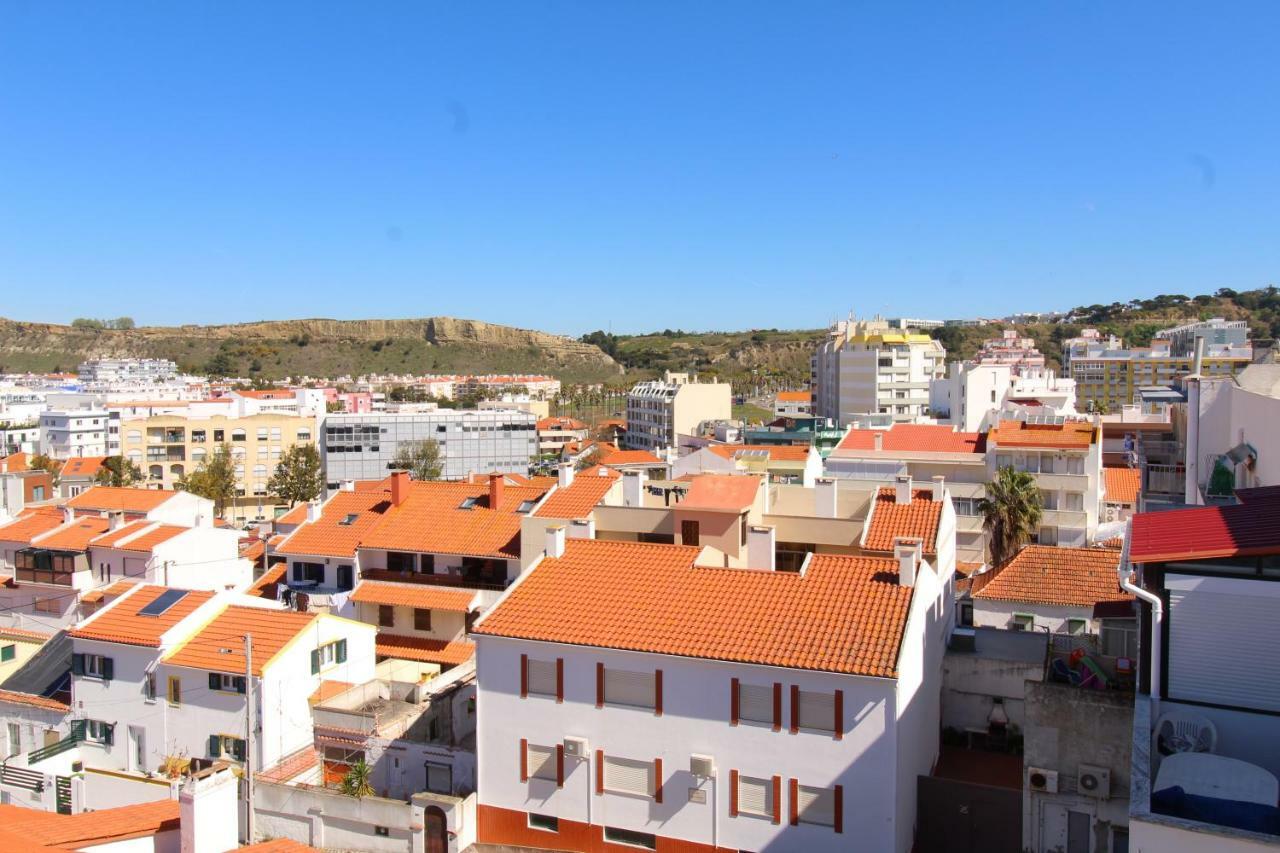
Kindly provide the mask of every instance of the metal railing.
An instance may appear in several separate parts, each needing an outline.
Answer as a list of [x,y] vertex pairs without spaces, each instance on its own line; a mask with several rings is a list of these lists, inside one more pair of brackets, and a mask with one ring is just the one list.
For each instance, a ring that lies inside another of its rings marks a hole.
[[85,720],[74,720],[72,724],[71,733],[66,737],[54,743],[31,751],[27,757],[28,764],[34,764],[67,751],[75,747],[85,739],[84,732]]
[[0,769],[0,783],[24,789],[36,793],[42,792],[45,788],[45,776],[41,772],[26,768],[3,765]]

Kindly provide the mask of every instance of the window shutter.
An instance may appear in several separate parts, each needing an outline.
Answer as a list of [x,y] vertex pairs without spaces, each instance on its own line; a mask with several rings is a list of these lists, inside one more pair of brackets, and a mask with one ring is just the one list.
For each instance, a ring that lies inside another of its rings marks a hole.
[[84,674],[84,654],[77,653],[72,656],[72,674],[79,676]]
[[551,661],[543,661],[525,658],[525,675],[522,684],[524,695],[533,694],[547,696],[557,696],[557,676],[556,665]]
[[315,675],[319,673],[320,669],[320,653],[319,649],[311,650],[311,674]]
[[655,715],[662,716],[663,712],[663,670],[657,669],[654,674],[653,689],[653,700]]
[[793,735],[799,731],[800,723],[800,691],[798,685],[791,685],[791,708],[790,731]]
[[528,779],[528,740],[522,738],[519,742],[519,765],[520,781],[525,783]]
[[606,702],[612,705],[616,704],[656,710],[656,673],[649,673],[605,668],[604,673],[604,697]]
[[347,639],[341,639],[337,641],[335,658],[337,663],[345,663],[347,659]]
[[799,798],[798,781],[794,778],[789,779],[789,824],[793,826],[798,825]]
[[844,722],[843,703],[843,691],[838,689],[834,692],[833,723],[833,727],[834,735],[836,740],[841,740],[843,735]]
[[654,761],[654,799],[656,803],[662,803],[663,799],[663,786],[662,759],[657,757]]
[[520,698],[526,698],[528,694],[528,676],[529,660],[527,654],[520,654]]
[[208,753],[211,758],[218,758],[221,754],[221,740],[219,735],[210,735],[208,739]]
[[563,787],[565,776],[564,747],[562,743],[556,745],[555,750],[556,772],[556,781],[558,787]]
[[556,658],[556,702],[561,704],[564,700],[564,662],[563,658]]
[[833,828],[836,833],[842,833],[843,827],[843,785],[835,785],[833,793]]
[[74,740],[81,741],[85,739],[87,721],[83,719],[72,720],[70,724],[71,736]]
[[739,689],[739,716],[740,720],[764,723],[769,723],[773,722],[772,695],[769,687],[758,685],[742,684]]
[[603,794],[604,790],[604,752],[600,749],[596,749],[596,794]]
[[553,780],[559,781],[560,773],[557,763],[558,756],[556,748],[536,745],[528,745],[526,771],[530,778]]
[[798,705],[798,721],[801,728],[833,731],[835,718],[835,694],[806,691],[798,691],[799,698]]
[[243,676],[235,676],[234,682],[236,691],[242,694],[246,693],[246,678]]
[[772,801],[772,819],[774,824],[781,824],[781,777],[777,775],[772,777],[771,789]]
[[783,706],[782,683],[775,682],[773,686],[773,731],[780,731],[782,727]]
[[113,658],[105,657],[102,660],[102,676],[103,680],[108,681],[112,680],[114,676],[114,663]]
[[603,707],[605,694],[605,671],[603,662],[598,662],[596,666],[596,707],[599,708]]
[[221,678],[220,674],[211,671],[208,675],[208,688],[211,690],[219,690],[221,686]]
[[738,814],[739,775],[737,770],[730,770],[730,797],[729,810],[730,816],[736,817]]
[[740,718],[740,698],[739,693],[740,683],[738,678],[731,678],[731,685],[730,720],[732,726],[738,726]]
[[800,821],[807,824],[826,826],[835,826],[835,789],[820,788],[805,786],[793,787],[793,794],[796,799],[795,807]]
[[237,739],[233,741],[233,754],[235,759],[243,762],[246,758],[246,742],[242,739]]
[[103,741],[105,745],[110,746],[114,745],[114,734],[115,724],[113,723],[103,725]]
[[654,764],[650,761],[641,761],[617,757],[606,757],[604,761],[604,778],[605,788],[611,791],[649,796],[653,796],[655,790],[654,779]]
[[737,785],[738,797],[737,807],[739,812],[763,816],[772,816],[773,812],[772,805],[770,801],[770,780],[762,778],[739,776]]

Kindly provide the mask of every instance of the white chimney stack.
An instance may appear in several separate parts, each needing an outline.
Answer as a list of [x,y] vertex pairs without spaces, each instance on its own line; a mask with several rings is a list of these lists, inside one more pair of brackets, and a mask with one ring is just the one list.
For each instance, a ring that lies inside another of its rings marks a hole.
[[899,537],[894,540],[894,555],[899,565],[899,585],[907,587],[913,587],[916,581],[916,576],[921,558],[922,540],[918,538]]
[[747,564],[749,568],[775,570],[775,540],[776,534],[774,526],[750,525],[747,534]]
[[74,510],[71,507],[63,505],[63,523],[69,524],[73,522],[75,518]]
[[815,479],[815,516],[821,518],[837,518],[837,484],[835,478],[823,477]]
[[226,763],[220,762],[193,775],[184,782],[179,794],[180,820],[180,853],[227,853],[238,848],[239,803],[237,778]]
[[309,501],[307,505],[307,522],[315,522],[319,520],[321,516],[321,504],[317,501]]
[[355,481],[351,479],[341,481],[340,486],[340,490],[346,492],[355,492]]
[[565,489],[573,483],[575,472],[573,462],[561,462],[558,468],[558,486]]
[[900,504],[909,504],[912,499],[912,480],[910,475],[897,475],[895,482],[895,503]]
[[883,448],[884,432],[881,430],[874,430],[874,450],[882,452]]
[[590,518],[574,519],[570,524],[567,536],[574,539],[591,539],[595,538],[595,527],[594,520]]
[[643,506],[643,497],[647,480],[647,473],[642,469],[637,470],[627,470],[623,472],[623,505],[627,507],[636,507]]
[[546,528],[545,552],[547,557],[554,558],[558,558],[563,556],[565,548],[566,536],[566,529],[564,525],[559,524]]
[[941,502],[945,494],[945,478],[941,475],[936,475],[932,477],[932,499],[936,502]]

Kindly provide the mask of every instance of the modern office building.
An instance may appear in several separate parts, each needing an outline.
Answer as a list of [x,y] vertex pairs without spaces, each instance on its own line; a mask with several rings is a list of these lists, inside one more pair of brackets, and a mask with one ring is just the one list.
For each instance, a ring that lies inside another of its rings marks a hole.
[[325,418],[321,448],[327,485],[334,490],[345,480],[381,480],[389,472],[402,444],[430,440],[438,443],[444,479],[459,480],[474,472],[527,474],[531,463],[538,455],[537,417],[528,412],[509,410],[470,410],[437,409],[412,413],[333,414]]
[[931,380],[943,378],[946,352],[941,343],[924,334],[892,330],[884,319],[858,320],[851,318],[832,326],[825,341],[819,346],[811,361],[811,383],[814,393],[814,414],[847,425],[859,415],[881,415],[898,422],[910,422],[928,416]]
[[678,436],[694,434],[700,423],[730,419],[732,415],[732,401],[731,386],[727,383],[701,382],[687,374],[667,371],[661,380],[640,382],[628,393],[626,405],[627,430],[624,444],[628,449],[651,450],[678,446]]

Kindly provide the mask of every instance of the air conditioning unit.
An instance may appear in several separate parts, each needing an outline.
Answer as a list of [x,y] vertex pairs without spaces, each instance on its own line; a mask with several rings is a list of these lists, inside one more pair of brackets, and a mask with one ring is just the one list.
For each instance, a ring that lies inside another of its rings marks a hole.
[[1058,793],[1058,771],[1034,767],[1028,767],[1028,785],[1031,791],[1045,793]]
[[566,756],[581,758],[586,758],[589,754],[589,747],[588,742],[585,738],[565,737],[563,744],[564,752]]
[[715,769],[713,757],[695,754],[690,756],[690,773],[697,777],[708,778],[715,775]]
[[1111,785],[1110,769],[1088,764],[1080,764],[1078,772],[1077,785],[1079,793],[1102,799],[1108,799]]

